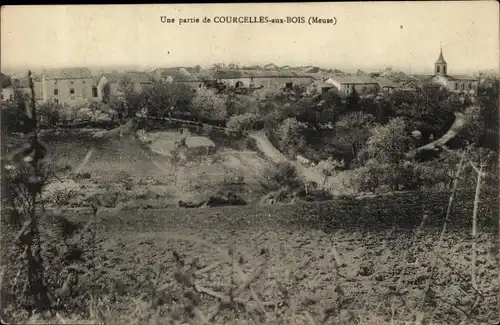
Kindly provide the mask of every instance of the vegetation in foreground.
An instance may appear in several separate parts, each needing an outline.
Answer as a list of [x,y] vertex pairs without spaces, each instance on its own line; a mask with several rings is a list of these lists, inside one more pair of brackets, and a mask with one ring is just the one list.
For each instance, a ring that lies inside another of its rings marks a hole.
[[[215,268],[209,260],[199,263],[201,256],[184,256],[186,245],[173,250],[175,243],[167,243],[162,252],[154,251],[158,243],[134,233],[134,247],[147,247],[153,254],[148,261],[123,263],[128,241],[106,242],[99,228],[98,208],[106,204],[101,198],[92,203],[94,216],[81,225],[66,218],[42,213],[37,209],[42,191],[58,171],[52,166],[44,164],[48,148],[38,139],[37,110],[33,101],[28,111],[22,101],[15,109],[25,113],[24,124],[31,134],[30,141],[2,166],[3,199],[8,198],[1,210],[10,208],[10,213],[2,213],[2,234],[2,261],[9,261],[2,264],[2,317],[16,315],[26,319],[53,312],[59,320],[79,315],[80,319],[104,321],[162,322],[163,312],[170,316],[178,314],[178,322],[216,321],[229,308],[229,318],[239,317],[257,322],[296,323],[302,319],[308,323],[351,323],[362,321],[368,306],[350,308],[345,306],[356,306],[356,294],[364,291],[345,292],[345,283],[352,282],[363,288],[366,283],[360,280],[367,276],[379,281],[371,265],[360,265],[360,274],[345,275],[340,272],[343,264],[335,247],[329,242],[328,250],[332,257],[316,275],[336,277],[308,283],[315,286],[331,283],[336,287],[326,291],[337,293],[333,306],[321,306],[318,313],[309,312],[304,306],[318,305],[318,301],[327,301],[324,297],[294,301],[287,291],[264,284],[258,285],[260,277],[273,274],[264,272],[275,244],[259,248],[252,259],[238,256],[238,246],[229,249],[220,263],[229,263],[229,271],[223,278],[224,285],[209,281],[217,290],[196,282],[197,276]],[[444,224],[439,241],[419,238],[417,233],[412,236],[412,247],[425,256],[417,262],[395,258],[401,267],[396,285],[390,281],[385,296],[373,297],[378,301],[403,295],[402,291],[409,290],[408,281],[416,287],[417,309],[406,321],[437,321],[458,316],[468,324],[489,321],[495,307],[491,300],[497,293],[482,282],[496,267],[485,243],[489,241],[477,233],[477,212],[483,182],[491,182],[496,162],[488,150],[497,150],[487,132],[495,132],[487,118],[497,97],[488,96],[489,92],[498,90],[498,82],[485,88],[478,98],[479,108],[465,101],[458,105],[453,96],[431,88],[424,90],[423,97],[407,98],[393,97],[379,108],[391,107],[383,114],[359,113],[371,107],[354,95],[340,102],[334,96],[336,112],[342,112],[341,106],[349,112],[343,116],[330,115],[325,121],[334,121],[339,135],[348,135],[345,143],[331,146],[337,149],[346,146],[341,159],[326,169],[325,176],[343,168],[368,177],[367,191],[378,192],[426,188],[446,184],[451,193],[450,205],[459,179],[461,187],[474,188],[477,194],[472,215],[471,268],[466,270],[438,254],[447,232]],[[270,110],[262,123],[279,149],[291,156],[307,147],[307,135],[319,118],[321,112],[312,117],[305,101],[280,94],[263,100],[257,107]],[[466,131],[451,150],[427,161],[429,169],[424,169],[425,162],[417,159],[408,161],[402,154],[411,150],[413,141],[408,135],[418,120],[421,126],[435,127],[430,134],[441,135],[446,129],[449,113],[461,106],[468,121]],[[183,102],[172,107],[193,105],[191,113],[201,118],[216,120],[229,116],[223,110],[229,99],[214,91],[204,90],[188,103],[183,95],[179,97]],[[127,107],[134,112],[146,102],[155,104],[147,109],[153,114],[162,114],[162,98],[174,103],[170,92],[160,90],[173,86],[161,84],[143,94],[129,94]],[[269,191],[285,194],[306,191],[304,184],[296,180],[294,169],[284,165],[270,176]],[[444,301],[438,291],[442,286],[449,287],[445,277],[435,277],[441,256],[446,272],[461,284],[456,289],[461,300],[453,302]],[[105,277],[106,269],[118,270],[121,274],[136,278],[128,283],[139,286],[131,292],[144,293],[125,300],[127,290],[119,280]],[[405,309],[394,302],[388,306],[380,306],[368,312],[383,315],[382,321],[399,320]],[[298,264],[296,270],[303,269],[307,275],[292,272],[290,281],[310,281],[309,265]],[[132,265],[149,268],[149,274],[140,279],[141,270],[129,270]],[[408,269],[409,263],[422,269],[416,278]],[[276,300],[268,300],[268,288],[282,295]],[[427,104],[412,110],[408,102],[418,105],[423,98]],[[469,256],[461,245],[459,255],[463,260]],[[259,128],[258,123],[251,122],[244,127]],[[346,127],[350,122],[369,127]],[[474,143],[475,147],[464,146],[461,140]],[[133,313],[125,313],[133,304],[137,307]],[[445,182],[435,175],[448,175]],[[214,101],[205,101],[207,96],[216,96]],[[123,237],[125,230],[120,228],[118,238]],[[105,282],[95,289],[99,278]],[[159,260],[167,261],[166,271]],[[439,164],[440,159],[449,159],[444,165]],[[306,237],[304,246],[312,243]],[[114,250],[120,253],[111,259]],[[254,267],[243,271],[244,265]],[[135,109],[132,100],[138,100]]]

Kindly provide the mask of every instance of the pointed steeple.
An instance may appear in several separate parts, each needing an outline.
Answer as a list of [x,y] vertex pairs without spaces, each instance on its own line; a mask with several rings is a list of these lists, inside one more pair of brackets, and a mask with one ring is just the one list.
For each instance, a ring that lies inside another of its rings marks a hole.
[[438,60],[435,62],[441,64],[446,64],[446,60],[445,62],[442,49],[442,45],[441,44],[440,50],[440,54]]
[[447,75],[447,63],[444,59],[442,48],[442,44],[440,47],[440,54],[438,59],[435,63],[435,74],[446,75]]

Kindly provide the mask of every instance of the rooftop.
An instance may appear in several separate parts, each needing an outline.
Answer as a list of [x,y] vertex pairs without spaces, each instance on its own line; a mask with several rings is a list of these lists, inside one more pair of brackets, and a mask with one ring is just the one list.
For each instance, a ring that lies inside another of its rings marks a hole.
[[43,74],[49,79],[91,79],[92,75],[89,68],[62,68],[60,69],[44,69]]
[[130,72],[120,73],[115,72],[109,73],[105,73],[101,76],[104,76],[108,81],[109,82],[118,82],[122,80],[124,78],[128,78],[133,82],[135,83],[146,84],[152,83],[151,76],[145,72],[133,71],[128,71]]
[[214,78],[219,79],[227,79],[250,78],[314,78],[312,75],[304,73],[304,74],[299,73],[288,70],[269,70],[242,69],[238,70],[218,70],[213,73]]
[[360,75],[352,76],[338,75],[334,75],[336,76],[332,76],[329,78],[341,84],[379,84],[378,80],[369,76]]
[[170,77],[175,80],[180,80],[184,81],[188,80],[197,79],[193,75],[184,68],[159,68],[154,70],[154,74],[158,74],[163,78],[165,78]]
[[456,80],[476,80],[478,79],[472,76],[466,75],[450,75],[447,77],[449,77]]

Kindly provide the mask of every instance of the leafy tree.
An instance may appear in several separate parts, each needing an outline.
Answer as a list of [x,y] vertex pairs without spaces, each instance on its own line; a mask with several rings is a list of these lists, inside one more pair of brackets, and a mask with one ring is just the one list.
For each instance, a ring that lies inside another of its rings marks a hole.
[[102,100],[104,103],[108,103],[109,99],[110,101],[111,93],[111,88],[109,83],[107,83],[103,86],[102,93]]
[[367,114],[360,112],[353,112],[341,117],[334,127],[335,133],[334,144],[341,152],[347,166],[351,165],[353,161],[358,155],[359,151],[365,144],[371,135],[371,131],[375,124],[375,119],[371,114]]
[[368,140],[365,150],[366,157],[370,159],[375,159],[376,161],[381,163],[396,164],[403,160],[406,152],[410,149],[411,143],[411,139],[406,130],[404,118],[398,117],[393,119],[392,119],[385,125],[379,125],[374,128],[371,136]]
[[500,76],[496,75],[486,76],[481,78],[477,93],[476,103],[481,107],[481,116],[485,126],[483,138],[480,144],[493,150],[498,151],[498,141],[499,127],[498,118],[499,114],[500,82]]
[[318,123],[323,124],[331,123],[335,123],[339,116],[345,113],[345,106],[342,101],[341,97],[335,92],[331,91],[327,91],[319,96],[315,101],[314,105],[316,110],[318,111]]
[[253,129],[259,125],[257,124],[261,121],[258,115],[250,113],[244,113],[246,114],[232,116],[227,123],[227,127],[232,129],[235,130],[241,134],[242,134]]
[[250,113],[257,114],[259,110],[257,103],[255,99],[249,96],[233,94],[227,96],[226,100],[227,116],[241,115],[246,113]]
[[469,143],[473,143],[478,144],[480,143],[483,137],[485,129],[485,122],[482,115],[482,109],[477,106],[471,106],[466,109],[464,116],[465,129],[463,130],[462,135]]
[[223,120],[227,117],[226,99],[224,96],[217,94],[214,90],[205,88],[199,88],[196,93],[191,103],[192,109],[193,114],[199,118],[211,120]]
[[189,104],[192,97],[192,90],[184,84],[176,83],[169,83],[161,81],[157,81],[152,86],[145,89],[140,95],[140,106],[148,108],[148,114],[155,116],[170,116],[173,114],[189,114]]
[[360,109],[360,97],[355,87],[352,87],[351,91],[347,97],[346,100],[346,110],[349,111],[355,111]]
[[60,119],[60,115],[63,109],[62,105],[52,102],[48,102],[50,103],[44,103],[40,105],[38,110],[39,114],[38,113],[40,120],[41,121],[45,122],[48,127],[54,127],[58,124]]
[[281,150],[288,152],[288,154],[293,156],[295,151],[301,148],[305,145],[304,140],[303,133],[307,126],[306,124],[298,121],[294,118],[287,118],[280,124],[276,133],[277,135],[278,145]]
[[343,161],[341,162],[334,160],[330,157],[328,159],[319,161],[315,168],[319,170],[323,177],[323,186],[325,186],[327,182],[328,178],[328,177],[333,176],[336,171],[343,167]]

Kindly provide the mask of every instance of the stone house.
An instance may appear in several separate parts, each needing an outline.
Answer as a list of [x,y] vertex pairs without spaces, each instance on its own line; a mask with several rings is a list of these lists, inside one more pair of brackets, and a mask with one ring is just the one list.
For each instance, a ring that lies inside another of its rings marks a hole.
[[253,70],[219,70],[214,73],[214,78],[223,83],[229,86],[229,88],[246,88],[250,89],[261,88],[271,89],[292,88],[296,85],[307,85],[313,82],[314,78],[308,75],[301,75],[294,72],[288,71]]
[[94,83],[90,69],[86,68],[63,68],[61,69],[46,69],[42,72],[41,79],[41,90],[43,101],[46,102],[52,101],[58,103],[70,106],[76,106],[93,101],[98,99],[97,87]]

